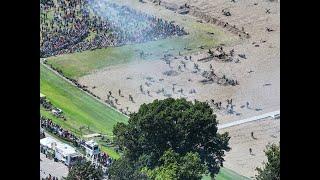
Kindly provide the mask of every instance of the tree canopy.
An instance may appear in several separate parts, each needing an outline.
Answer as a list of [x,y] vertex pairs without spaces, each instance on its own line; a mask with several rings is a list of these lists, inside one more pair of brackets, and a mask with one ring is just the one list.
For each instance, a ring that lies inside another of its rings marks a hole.
[[114,161],[108,171],[110,179],[115,180],[147,180],[148,178],[145,173],[140,172],[140,168],[141,170],[144,166],[143,162],[142,160],[139,160],[139,162],[133,162],[124,156],[124,157]]
[[94,165],[90,164],[92,163],[88,161],[78,161],[77,163],[70,168],[68,175],[66,178],[63,179],[68,180],[89,180],[87,179],[94,180],[102,180],[103,178],[103,173],[101,168],[95,168]]
[[171,149],[175,153],[184,156],[189,152],[198,154],[202,164],[206,164],[206,169],[210,172],[211,176],[218,173],[220,168],[223,164],[225,151],[229,151],[228,142],[230,138],[227,133],[220,134],[218,133],[216,116],[207,103],[196,101],[192,102],[184,99],[177,99],[170,98],[163,100],[155,100],[151,103],[141,105],[139,111],[130,115],[128,124],[118,123],[114,127],[113,132],[115,136],[114,141],[124,152],[125,157],[132,162],[137,162],[142,156],[147,157],[145,164],[149,170],[157,167],[161,168],[164,162],[159,160],[167,150]]
[[258,174],[256,177],[257,180],[280,180],[280,146],[279,146],[275,144],[270,144],[272,145],[268,145],[265,151],[264,151],[267,158],[267,163],[263,163],[265,167],[261,168],[256,168],[257,172],[258,170]]
[[141,171],[145,172],[151,179],[160,180],[186,180],[184,179],[193,180],[200,180],[205,172],[206,168],[204,164],[202,164],[199,156],[197,153],[188,152],[185,156],[180,156],[171,149],[168,149],[163,155],[160,159],[162,165],[152,170],[146,168]]

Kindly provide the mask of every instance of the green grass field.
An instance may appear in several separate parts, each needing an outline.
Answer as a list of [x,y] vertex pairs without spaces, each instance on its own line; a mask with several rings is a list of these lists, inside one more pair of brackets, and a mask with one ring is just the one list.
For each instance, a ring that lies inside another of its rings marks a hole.
[[[79,133],[79,128],[82,126],[89,126],[92,131],[97,132],[111,136],[112,134],[112,127],[118,122],[127,122],[127,117],[117,112],[96,100],[56,75],[46,68],[45,66],[41,65],[40,68],[40,89],[41,93],[45,94],[49,100],[55,106],[63,110],[64,113],[67,118],[67,121],[63,122],[61,120],[57,120],[61,125],[68,128],[75,132]],[[44,114],[43,110],[40,111]]]
[[[104,134],[111,138],[113,125],[119,122],[127,122],[128,118],[101,103],[93,98],[89,96],[77,88],[71,85],[67,82],[53,73],[44,66],[40,64],[40,89],[41,93],[45,94],[52,104],[57,107],[63,110],[64,115],[67,119],[67,121],[64,121],[53,116],[51,112],[46,111],[40,107],[40,114],[51,119],[58,124],[64,128],[69,130],[76,135],[81,136],[89,132],[82,130],[80,132],[80,127],[89,127],[90,131],[99,133]],[[103,151],[108,153],[111,157],[116,158],[120,157],[113,149],[105,146],[100,146]]]
[[[249,180],[249,178],[242,176],[231,170],[226,168],[222,167],[219,172],[217,176],[216,174],[215,180]],[[211,177],[209,176],[203,176],[202,180],[211,180]]]

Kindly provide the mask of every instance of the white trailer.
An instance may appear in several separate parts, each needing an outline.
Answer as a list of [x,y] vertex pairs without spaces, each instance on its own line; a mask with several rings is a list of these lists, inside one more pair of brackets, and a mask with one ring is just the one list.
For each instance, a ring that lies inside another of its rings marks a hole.
[[77,159],[81,157],[81,155],[80,154],[76,152],[75,148],[74,148],[67,144],[61,142],[51,137],[47,137],[40,140],[40,146],[44,151],[45,152],[48,150],[53,150],[54,152],[54,158],[68,166],[73,165],[76,161]]
[[55,158],[62,162],[66,165],[69,166],[74,164],[80,156],[80,154],[76,152],[76,150],[74,148],[67,144],[62,143],[58,143],[55,149]]

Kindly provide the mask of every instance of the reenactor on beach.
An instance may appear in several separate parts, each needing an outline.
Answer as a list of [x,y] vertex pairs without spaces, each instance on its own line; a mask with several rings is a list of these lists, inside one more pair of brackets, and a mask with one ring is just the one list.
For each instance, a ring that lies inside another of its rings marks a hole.
[[251,136],[254,140],[254,134],[255,133],[251,132]]
[[181,70],[181,66],[179,64],[178,69],[180,72]]
[[189,57],[190,61],[191,61],[192,57],[191,54]]
[[252,149],[250,147],[249,150],[250,155],[252,155]]
[[194,68],[197,70],[199,70],[198,64],[194,63]]
[[141,84],[140,87],[140,91],[143,92],[143,88]]
[[121,90],[119,88],[118,93],[120,97],[121,95]]
[[249,102],[246,102],[246,107],[249,108]]
[[231,105],[230,109],[231,107],[230,112],[232,114],[233,114],[235,105]]
[[129,101],[132,101],[133,103],[133,98],[131,94],[129,94]]
[[211,49],[209,49],[208,52],[212,57],[213,55],[213,51],[212,53]]
[[230,56],[234,56],[234,50],[233,48],[230,52]]
[[267,32],[271,32],[274,31],[274,30],[268,27],[266,28]]
[[266,9],[266,13],[269,14],[270,14],[270,9]]

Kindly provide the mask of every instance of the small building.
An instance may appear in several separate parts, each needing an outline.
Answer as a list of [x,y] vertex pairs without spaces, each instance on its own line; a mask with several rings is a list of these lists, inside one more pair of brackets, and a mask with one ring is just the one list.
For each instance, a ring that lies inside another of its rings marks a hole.
[[98,145],[94,140],[90,140],[90,141],[85,142],[83,146],[85,148],[86,154],[86,155],[90,157],[98,155],[100,153]]

